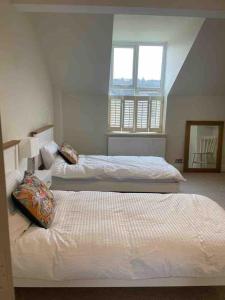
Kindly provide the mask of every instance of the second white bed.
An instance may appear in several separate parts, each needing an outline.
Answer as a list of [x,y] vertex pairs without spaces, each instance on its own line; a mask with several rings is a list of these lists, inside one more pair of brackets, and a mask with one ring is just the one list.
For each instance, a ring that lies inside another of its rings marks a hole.
[[80,155],[78,164],[74,165],[70,165],[64,161],[65,160],[58,155],[51,168],[53,179],[53,188],[63,190],[90,190],[136,192],[176,192],[180,182],[184,181],[184,178],[176,168],[166,162],[162,157],[144,156],[114,156],[92,155]]

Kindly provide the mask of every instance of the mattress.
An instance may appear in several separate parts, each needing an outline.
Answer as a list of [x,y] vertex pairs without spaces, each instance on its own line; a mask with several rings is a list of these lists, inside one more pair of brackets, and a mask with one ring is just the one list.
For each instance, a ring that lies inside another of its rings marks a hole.
[[75,165],[71,165],[65,162],[63,158],[59,156],[56,159],[51,168],[52,174],[55,177],[66,179],[87,180],[87,179],[104,180],[113,180],[117,181],[132,180],[145,180],[151,182],[179,182],[184,181],[184,178],[176,168],[166,162],[164,158],[160,157],[146,156],[114,156],[92,155],[79,155],[79,163]]
[[155,279],[186,278],[193,282],[194,278],[213,279],[222,281],[225,276],[225,211],[213,201],[206,197],[198,195],[176,194],[129,194],[94,192],[73,192],[53,191],[57,203],[55,219],[50,229],[45,229],[34,226],[30,227],[26,232],[11,245],[14,280],[19,282],[24,281],[43,281],[56,283],[79,281],[84,282],[103,281],[146,281]]

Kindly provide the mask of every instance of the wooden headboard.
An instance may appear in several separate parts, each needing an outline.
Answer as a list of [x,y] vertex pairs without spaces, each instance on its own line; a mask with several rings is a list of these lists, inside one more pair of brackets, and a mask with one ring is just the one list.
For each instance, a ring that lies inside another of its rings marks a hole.
[[[50,142],[54,140],[54,125],[48,125],[43,127],[42,127],[32,131],[30,134],[31,137],[35,137],[39,139],[40,150],[44,145],[45,145]],[[36,160],[36,169],[39,169],[43,164],[43,162],[40,153],[38,157]]]

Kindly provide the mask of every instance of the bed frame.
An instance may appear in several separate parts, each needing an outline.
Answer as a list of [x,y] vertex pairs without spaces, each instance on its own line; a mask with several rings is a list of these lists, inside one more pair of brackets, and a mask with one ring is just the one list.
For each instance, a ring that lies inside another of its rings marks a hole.
[[[173,182],[154,182],[142,180],[122,181],[110,180],[82,179],[84,180],[70,179],[65,179],[56,177],[52,177],[52,189],[56,190],[77,191],[102,191],[125,192],[133,192],[170,193],[175,193],[179,191],[179,183]],[[50,141],[54,140],[54,128],[52,124],[47,126],[43,127],[36,130],[31,133],[31,136],[38,138],[41,146],[43,146]],[[38,162],[36,167],[40,167],[42,164],[42,160],[41,155],[39,155]]]
[[[25,279],[14,278],[14,287],[165,287],[192,286],[221,286],[225,285],[225,277],[201,278],[195,278],[187,277],[179,278],[172,277],[168,278],[157,278],[142,280],[103,280],[99,279],[95,280],[86,280],[60,281],[58,282],[41,280]],[[5,168],[6,173],[18,170],[21,164],[20,160],[19,162],[18,147],[19,141],[10,141],[3,145],[4,152],[4,156]]]

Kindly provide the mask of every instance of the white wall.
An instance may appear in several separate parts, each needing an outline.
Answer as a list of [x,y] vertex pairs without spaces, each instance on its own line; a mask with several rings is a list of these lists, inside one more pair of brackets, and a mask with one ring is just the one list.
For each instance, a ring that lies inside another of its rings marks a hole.
[[74,146],[79,152],[86,153],[107,153],[107,138],[108,90],[110,67],[110,62],[112,39],[113,16],[109,15],[73,14],[30,14],[29,16],[39,37],[54,86],[55,101],[56,131],[57,142],[66,141]]
[[2,121],[3,141],[7,141],[11,139],[20,139],[27,136],[31,130],[53,122],[53,102],[51,84],[49,80],[48,72],[44,63],[40,48],[30,23],[26,16],[16,12],[10,7],[3,11],[0,11],[0,99],[0,106]]

